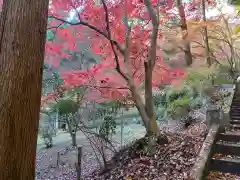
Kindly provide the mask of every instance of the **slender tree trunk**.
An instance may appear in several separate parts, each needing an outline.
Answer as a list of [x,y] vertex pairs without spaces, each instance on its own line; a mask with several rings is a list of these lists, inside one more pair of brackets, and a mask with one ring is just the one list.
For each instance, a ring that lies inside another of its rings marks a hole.
[[73,126],[71,122],[70,121],[72,120],[69,120],[69,116],[67,114],[65,115],[67,126],[68,124],[68,130],[70,134],[72,141],[72,146],[77,146],[76,139],[76,131]]
[[[206,26],[202,28],[203,32],[203,36],[205,48],[205,53],[206,61],[209,67],[212,65],[210,50],[208,39],[207,26]],[[207,22],[206,21],[206,17],[205,8],[205,0],[201,0],[202,8],[203,21]]]
[[[143,101],[135,85],[132,81],[129,81],[129,86],[134,100],[136,104],[136,108],[137,108],[142,119],[147,132],[147,135],[151,135],[153,134],[157,135],[157,133],[159,129],[156,130],[155,128],[153,130],[152,127],[156,127],[158,128],[158,126],[153,126],[154,124],[155,123],[151,123],[151,119],[148,115],[147,112],[147,108],[145,108],[146,106],[143,102]],[[152,91],[151,89],[150,93]],[[152,114],[154,114],[153,112]],[[150,110],[149,111],[150,113]]]
[[159,132],[160,131],[157,123],[155,114],[154,109],[153,97],[152,86],[152,68],[150,68],[147,62],[144,63],[145,73],[145,109],[147,114],[149,118],[149,123],[148,128],[149,126],[148,134],[150,135],[152,134],[157,135]]
[[72,141],[72,146],[77,146],[76,137],[76,132],[73,133],[72,131],[71,135]]
[[145,106],[138,91],[137,90],[137,89],[133,82],[130,81],[129,85],[131,92],[133,98],[135,103],[136,103],[136,108],[137,108],[142,119],[145,127],[147,128],[145,129],[149,129],[149,118],[146,112],[145,107]]
[[40,108],[42,81],[42,74],[43,68],[47,21],[48,9],[48,0],[31,1],[21,0],[7,0],[3,2],[0,25],[0,78],[0,137],[0,180],[35,180],[35,165],[37,138]]
[[190,66],[192,63],[193,62],[192,57],[190,42],[187,39],[186,41],[187,26],[185,14],[183,5],[182,4],[182,0],[177,0],[176,3],[178,8],[180,17],[181,29],[183,36],[183,43],[184,41],[183,47],[185,55],[185,60],[187,65]]

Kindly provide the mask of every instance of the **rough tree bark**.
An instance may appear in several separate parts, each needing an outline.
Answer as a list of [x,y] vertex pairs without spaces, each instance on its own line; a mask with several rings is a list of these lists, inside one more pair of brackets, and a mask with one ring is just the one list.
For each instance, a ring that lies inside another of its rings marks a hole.
[[31,1],[21,0],[7,0],[3,2],[0,24],[0,109],[0,180],[35,180],[35,165],[37,138],[42,82],[42,74],[43,68],[47,21],[48,9],[48,0]]
[[[202,30],[203,32],[203,36],[205,49],[205,53],[206,61],[209,67],[212,65],[210,50],[208,38],[207,27],[206,25],[205,28],[204,26]],[[206,17],[205,6],[205,0],[201,0],[202,9],[203,21],[207,22],[206,21]]]
[[185,55],[185,60],[187,65],[189,66],[191,65],[193,61],[192,59],[192,55],[191,50],[190,43],[187,39],[186,41],[187,33],[188,29],[187,28],[186,18],[184,8],[182,4],[182,0],[177,0],[176,3],[179,13],[180,17],[180,21],[182,34],[183,42],[183,48]]

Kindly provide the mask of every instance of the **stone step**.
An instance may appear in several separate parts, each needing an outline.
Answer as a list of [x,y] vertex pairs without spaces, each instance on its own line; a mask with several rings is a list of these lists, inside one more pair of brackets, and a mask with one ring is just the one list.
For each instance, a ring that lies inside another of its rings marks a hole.
[[231,142],[240,142],[240,133],[239,135],[228,133],[220,133],[218,139],[219,140]]
[[240,114],[236,114],[235,111],[233,114],[232,111],[229,115],[230,119],[232,118],[230,117],[240,117]]
[[228,127],[234,129],[240,129],[240,124],[229,124]]
[[236,113],[232,113],[231,112],[230,117],[240,117],[240,113],[238,112]]
[[240,107],[236,106],[238,107],[233,106],[229,109],[232,111],[236,110],[234,111],[240,111]]
[[237,111],[240,111],[240,107],[238,106],[232,106],[230,107],[231,111],[235,111],[233,110]]
[[230,112],[229,115],[230,119],[233,117],[240,117],[240,116],[239,112]]
[[240,112],[240,108],[238,109],[231,109],[230,114],[235,113],[239,113]]
[[231,110],[235,110],[233,109],[238,110],[239,110],[240,106],[240,105],[233,105],[233,103],[230,107]]
[[231,99],[234,100],[239,100],[239,97],[237,96],[235,96]]
[[240,102],[236,102],[238,103],[233,103],[231,104],[231,108],[238,108],[240,106]]
[[236,104],[239,103],[240,105],[240,103],[239,99],[233,99],[232,102],[232,104]]
[[234,110],[230,112],[230,116],[239,116],[240,114],[240,110],[238,111]]
[[219,171],[225,173],[231,173],[235,174],[236,172],[236,174],[240,172],[240,160],[230,158],[218,159],[213,158],[211,161],[210,170],[211,171]]
[[235,118],[237,119],[231,118],[232,119],[228,122],[231,124],[240,124],[240,118]]
[[240,118],[240,115],[238,114],[231,114],[230,112],[230,117],[233,118]]
[[229,115],[230,117],[233,116],[240,116],[238,111],[232,110],[234,111],[230,111]]
[[230,122],[231,120],[234,121],[240,121],[240,116],[230,116],[230,120],[231,118]]
[[233,105],[229,108],[232,110],[239,110],[240,106],[239,108],[240,105]]
[[235,112],[240,112],[240,108],[231,108],[231,109],[230,113]]
[[233,143],[217,142],[216,144],[215,153],[227,155],[231,155],[240,156],[240,144]]
[[240,111],[240,107],[239,109],[231,109],[229,113],[231,113],[229,114],[235,113]]

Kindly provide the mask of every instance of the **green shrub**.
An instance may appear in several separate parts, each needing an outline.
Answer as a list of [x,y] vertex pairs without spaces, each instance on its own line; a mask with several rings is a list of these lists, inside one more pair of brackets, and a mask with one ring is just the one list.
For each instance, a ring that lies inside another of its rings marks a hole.
[[185,85],[180,88],[176,88],[172,87],[168,88],[166,94],[166,101],[167,103],[171,103],[175,101],[176,100],[181,99],[186,96],[190,98],[194,97],[195,95],[196,97],[196,92],[190,87]]
[[168,103],[173,103],[175,100],[180,99],[188,94],[188,93],[186,89],[179,89],[181,90],[175,89],[171,89],[171,90],[167,92],[167,96],[166,99]]
[[192,110],[193,109],[197,109],[202,107],[203,105],[203,101],[204,101],[203,97],[199,96],[196,97],[189,102],[189,104]]
[[214,83],[215,85],[228,84],[233,84],[233,80],[229,78],[225,77],[217,76],[219,77],[214,78]]
[[166,102],[167,104],[166,97],[166,93],[157,93],[159,94],[154,94],[153,96],[153,100],[155,107],[160,107],[158,106],[166,107]]
[[104,119],[104,121],[100,128],[99,133],[100,134],[106,138],[108,139],[113,136],[116,132],[116,123],[115,119],[111,116],[105,116]]
[[56,103],[54,109],[57,109],[60,115],[68,114],[72,114],[76,113],[79,109],[79,105],[77,103],[70,99],[64,99],[62,100],[58,100],[60,101]]
[[168,107],[168,113],[172,116],[178,117],[181,116],[186,115],[187,111],[188,112],[190,105],[189,107],[190,100],[189,96],[186,95],[182,97],[173,101]]
[[49,127],[42,127],[39,129],[39,133],[44,142],[46,148],[51,148],[52,146],[52,138],[54,134],[54,131]]

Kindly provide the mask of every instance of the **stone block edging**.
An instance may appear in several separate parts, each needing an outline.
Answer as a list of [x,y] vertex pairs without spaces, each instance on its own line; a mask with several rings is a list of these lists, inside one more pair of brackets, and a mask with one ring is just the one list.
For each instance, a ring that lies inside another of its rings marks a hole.
[[214,146],[212,145],[215,143],[217,135],[219,134],[220,130],[220,125],[214,124],[210,127],[210,129],[203,144],[195,163],[190,173],[191,180],[202,180],[206,174],[211,158]]

